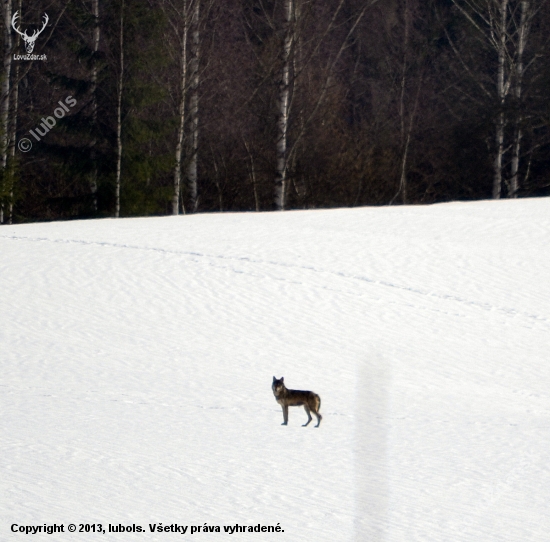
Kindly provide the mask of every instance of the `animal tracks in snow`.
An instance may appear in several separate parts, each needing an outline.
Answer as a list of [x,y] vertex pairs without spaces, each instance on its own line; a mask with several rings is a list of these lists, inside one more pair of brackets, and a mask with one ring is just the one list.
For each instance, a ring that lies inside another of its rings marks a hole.
[[[386,288],[390,288],[403,293],[439,301],[447,301],[489,312],[495,312],[510,318],[519,317],[531,323],[542,324],[550,329],[548,317],[523,311],[510,307],[505,307],[469,299],[453,294],[444,293],[373,278],[366,276],[342,271],[316,267],[311,265],[277,261],[247,256],[202,253],[195,251],[184,251],[165,248],[143,246],[102,241],[93,241],[74,239],[60,239],[44,237],[33,237],[10,235],[0,235],[0,239],[17,241],[46,242],[64,244],[71,244],[140,251],[191,258],[192,262],[201,263],[209,261],[209,265],[241,274],[245,274],[258,278],[267,277],[271,279],[299,285],[304,282],[298,277],[291,279],[288,275],[288,270],[293,270],[299,273],[305,272],[314,274],[318,277],[336,278],[356,284],[364,284]],[[356,291],[350,290],[344,290],[331,281],[322,281],[315,286],[325,289],[354,295],[358,295]],[[264,266],[271,269],[279,267],[285,269],[284,277],[257,271],[259,266]],[[249,269],[238,268],[230,265],[219,265],[219,261],[250,265]],[[434,310],[448,314],[452,311],[441,308],[415,307],[424,310]]]

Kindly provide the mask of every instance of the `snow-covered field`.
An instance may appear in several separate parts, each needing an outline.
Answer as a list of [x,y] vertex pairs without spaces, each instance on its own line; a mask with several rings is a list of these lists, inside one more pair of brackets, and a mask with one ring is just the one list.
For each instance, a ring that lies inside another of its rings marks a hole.
[[[12,528],[64,524],[64,533],[33,535],[38,540],[164,541],[189,536],[199,540],[362,541],[549,541],[550,532],[550,199],[461,203],[431,206],[252,214],[224,214],[3,226],[0,230],[0,541],[29,539]],[[300,426],[307,420],[304,409],[292,408],[287,427],[270,389],[274,374],[292,388],[313,390],[322,396],[321,428]],[[224,526],[279,526],[279,532],[224,532]],[[149,524],[188,526],[187,534],[151,533]],[[108,533],[109,524],[142,527],[145,533]],[[102,525],[106,533],[79,533],[80,525]]]

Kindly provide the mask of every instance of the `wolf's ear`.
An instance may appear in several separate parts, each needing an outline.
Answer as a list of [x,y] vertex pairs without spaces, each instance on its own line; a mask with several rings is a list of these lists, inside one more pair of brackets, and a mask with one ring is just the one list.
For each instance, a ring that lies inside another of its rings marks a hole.
[[277,380],[275,376],[273,376],[273,382],[275,382]]
[[283,382],[284,382],[284,377],[281,377],[280,381]]

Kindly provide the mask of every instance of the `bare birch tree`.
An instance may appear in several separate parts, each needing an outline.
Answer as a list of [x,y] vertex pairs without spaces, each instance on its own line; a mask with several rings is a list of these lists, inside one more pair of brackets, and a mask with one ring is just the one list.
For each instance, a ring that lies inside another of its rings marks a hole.
[[[13,224],[14,195],[14,190],[16,170],[15,149],[16,151],[16,137],[18,120],[19,102],[19,84],[20,64],[16,63],[14,67],[14,74],[11,92],[12,96],[11,101],[11,119],[8,145],[9,153],[7,166],[8,184],[8,224]],[[20,36],[18,33],[15,44],[16,48],[20,45]],[[21,11],[22,0],[18,1],[18,10]]]
[[516,102],[517,115],[515,121],[513,141],[510,187],[510,197],[517,198],[519,186],[519,167],[521,152],[521,146],[523,135],[522,127],[523,119],[521,104],[523,79],[524,75],[524,55],[530,28],[531,18],[530,2],[527,0],[521,0],[520,5],[521,15],[518,29],[516,71],[513,91]]
[[[302,0],[283,0],[283,39],[280,50],[280,78],[278,84],[276,166],[274,197],[274,210],[284,210],[286,204],[289,163],[308,127],[324,102],[333,79],[333,72],[348,44],[350,38],[368,8],[379,1],[373,0],[365,2],[359,11],[347,19],[348,30],[334,54],[329,56],[322,71],[322,83],[312,107],[307,116],[303,110],[299,110],[298,115],[299,126],[291,144],[289,144],[290,122],[290,115],[298,80],[308,65],[319,52],[323,43],[329,34],[338,26],[337,19],[343,10],[345,0],[340,0],[333,12],[331,17],[318,36],[310,42],[308,52],[304,51],[302,39],[298,32],[302,32],[307,26],[302,18],[306,12],[301,4]],[[300,72],[292,68],[300,66]]]
[[194,0],[193,12],[191,20],[191,44],[190,75],[190,104],[189,108],[190,126],[190,157],[187,171],[190,205],[191,212],[196,212],[198,204],[198,155],[199,133],[199,88],[200,76],[199,72],[200,62],[200,0]]
[[411,17],[408,0],[405,0],[404,9],[404,30],[403,34],[402,67],[400,84],[399,107],[400,132],[401,140],[401,156],[400,179],[399,189],[394,199],[401,193],[402,199],[403,204],[407,204],[407,161],[414,116],[412,115],[407,129],[407,125],[405,111],[405,100],[407,85],[407,81],[409,57],[409,44]]
[[90,175],[90,189],[92,197],[92,205],[95,213],[98,209],[98,200],[97,196],[98,186],[97,142],[98,122],[98,101],[97,97],[98,69],[98,57],[100,41],[99,3],[99,0],[92,0],[93,32],[92,62],[90,91],[92,108],[92,125],[93,137],[90,143],[92,166],[92,171]]
[[[175,35],[179,48],[179,92],[178,115],[178,127],[173,176],[174,190],[172,200],[172,214],[179,215],[181,191],[182,162],[184,146],[184,137],[186,117],[187,79],[188,64],[187,53],[187,46],[189,23],[189,4],[188,0],[181,0],[181,4],[178,6],[171,2],[167,2],[171,8],[169,20]],[[185,214],[185,206],[182,204],[182,210]]]
[[115,192],[115,218],[120,218],[120,200],[121,178],[122,148],[122,103],[123,87],[124,65],[124,9],[125,5],[124,0],[121,0],[120,9],[119,52],[119,69],[117,85],[117,121],[116,132],[117,152],[116,169]]
[[[12,61],[12,37],[11,30],[12,8],[12,0],[4,0],[3,5],[4,34],[3,51],[3,68],[1,89],[0,118],[0,128],[1,132],[0,136],[2,179],[2,185],[0,192],[0,197],[6,188],[5,183],[7,175],[8,145],[9,147],[9,120],[10,98],[11,69]],[[0,204],[0,224],[4,222],[4,201],[2,197]]]
[[[525,55],[531,22],[545,1],[541,1],[535,9],[529,0],[451,0],[477,32],[485,48],[493,53],[496,59],[495,91],[491,91],[478,77],[477,82],[485,96],[494,97],[495,113],[495,123],[492,196],[495,200],[501,198],[503,182],[508,184],[508,195],[516,198],[519,187],[518,173],[521,154],[522,128],[523,119],[521,111],[522,87],[526,68]],[[510,144],[506,144],[506,127],[511,123],[515,124],[513,140]],[[506,165],[505,154],[512,148],[511,169],[509,179],[505,175]],[[469,74],[474,75],[474,67],[467,66],[457,47],[451,42],[454,49]],[[511,94],[515,100],[517,112],[515,119],[511,117],[509,103]],[[529,65],[536,59],[532,58]]]
[[[398,95],[397,102],[400,148],[398,152],[399,160],[398,170],[399,184],[398,190],[390,202],[390,206],[400,195],[402,204],[408,204],[414,197],[414,190],[419,190],[418,186],[410,186],[409,180],[413,154],[411,150],[413,143],[419,143],[419,132],[425,124],[426,113],[420,118],[421,101],[424,95],[424,103],[428,103],[430,92],[430,67],[436,54],[431,40],[427,39],[426,32],[433,24],[431,9],[421,0],[403,0],[394,5],[395,14],[391,32],[387,31],[390,42],[395,40],[395,44],[390,43],[388,47],[388,57],[389,73],[395,81],[395,91]],[[390,67],[395,62],[395,69]]]
[[284,14],[283,26],[284,34],[283,42],[281,50],[281,73],[279,85],[278,106],[277,135],[277,142],[276,147],[277,151],[275,185],[274,186],[274,206],[276,210],[283,210],[285,206],[285,196],[287,177],[287,141],[289,118],[290,82],[291,60],[291,51],[295,37],[293,30],[294,0],[284,0],[283,8]]
[[496,13],[491,12],[492,6],[489,6],[489,13],[490,35],[498,55],[497,85],[498,113],[496,124],[496,152],[494,168],[493,195],[493,199],[500,199],[502,188],[502,177],[504,146],[505,113],[504,111],[505,101],[509,91],[510,85],[510,73],[506,74],[507,47],[508,29],[508,4],[509,0],[500,0]]

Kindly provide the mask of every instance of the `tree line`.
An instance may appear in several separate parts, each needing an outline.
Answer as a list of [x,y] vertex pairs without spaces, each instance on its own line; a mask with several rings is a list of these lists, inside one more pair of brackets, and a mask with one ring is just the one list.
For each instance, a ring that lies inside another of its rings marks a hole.
[[550,54],[550,2],[540,0],[168,0],[35,0],[32,5],[22,0],[3,0],[1,99],[0,104],[0,223],[87,217],[154,215],[220,211],[255,211],[347,206],[406,204],[550,195]]

